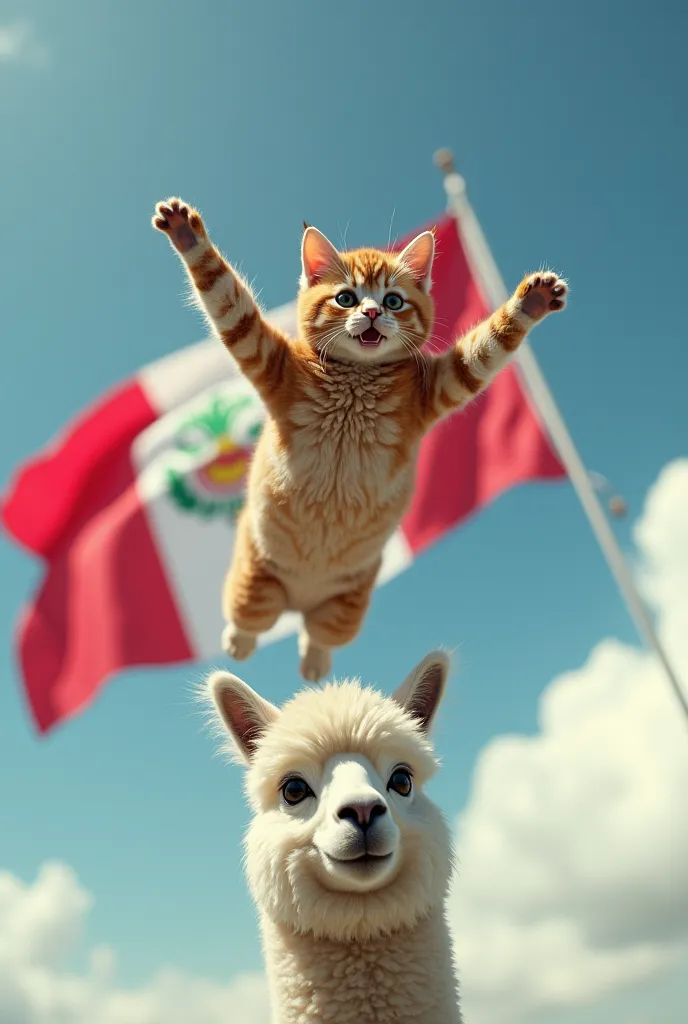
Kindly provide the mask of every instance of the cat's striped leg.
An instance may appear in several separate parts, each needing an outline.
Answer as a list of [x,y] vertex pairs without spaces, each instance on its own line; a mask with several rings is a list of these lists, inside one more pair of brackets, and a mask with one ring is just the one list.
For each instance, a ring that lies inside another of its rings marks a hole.
[[526,276],[508,301],[488,318],[457,341],[452,349],[431,360],[432,377],[430,419],[434,420],[466,404],[489,384],[509,360],[532,328],[549,313],[563,309],[566,303],[567,283],[552,272],[543,271]]
[[211,325],[242,370],[267,402],[284,381],[285,370],[291,354],[290,344],[283,335],[264,320],[249,286],[222,256],[210,240],[198,211],[175,197],[157,204],[152,224],[167,236],[184,263],[197,298]]
[[358,635],[370,603],[371,594],[377,573],[377,569],[354,588],[344,593],[332,597],[304,615],[304,627],[299,639],[299,652],[301,656],[301,674],[306,681],[314,683],[328,675],[332,664],[331,648],[347,645]]
[[241,515],[237,527],[237,534],[232,562],[225,583],[223,595],[223,609],[227,624],[222,635],[222,648],[236,660],[245,660],[255,651],[258,636],[271,628],[287,608],[288,600],[286,592],[281,583],[267,571],[259,559],[250,535],[247,516]]

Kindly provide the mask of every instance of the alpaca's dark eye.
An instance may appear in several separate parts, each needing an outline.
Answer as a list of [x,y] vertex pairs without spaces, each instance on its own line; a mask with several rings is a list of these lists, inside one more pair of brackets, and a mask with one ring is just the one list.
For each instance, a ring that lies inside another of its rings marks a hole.
[[352,308],[357,305],[358,300],[355,294],[349,290],[344,290],[335,297],[337,304],[344,308]]
[[392,774],[388,783],[388,790],[393,790],[402,796],[406,797],[410,796],[412,789],[412,779],[411,774],[408,770],[401,768],[397,768]]
[[286,803],[293,806],[300,803],[307,797],[313,795],[312,791],[308,785],[303,779],[296,777],[292,777],[283,784],[281,791],[284,799]]
[[397,311],[401,309],[404,303],[402,297],[395,293],[390,293],[384,297],[384,304],[390,311]]

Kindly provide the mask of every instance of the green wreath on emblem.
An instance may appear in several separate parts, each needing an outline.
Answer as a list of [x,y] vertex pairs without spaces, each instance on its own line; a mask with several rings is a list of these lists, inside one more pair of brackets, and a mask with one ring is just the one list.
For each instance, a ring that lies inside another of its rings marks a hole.
[[[229,399],[221,395],[214,395],[205,410],[190,417],[182,423],[174,439],[175,449],[189,455],[190,464],[187,472],[169,466],[166,472],[168,493],[177,506],[184,511],[209,519],[219,516],[235,521],[245,501],[244,488],[246,475],[254,446],[262,428],[261,406],[258,399],[245,394]],[[256,409],[256,419],[237,436],[237,417],[251,407]]]

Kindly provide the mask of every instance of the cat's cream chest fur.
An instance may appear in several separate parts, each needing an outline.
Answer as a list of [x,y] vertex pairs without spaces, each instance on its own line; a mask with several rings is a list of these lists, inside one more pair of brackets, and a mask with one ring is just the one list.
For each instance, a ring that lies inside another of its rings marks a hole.
[[338,363],[328,363],[325,371],[313,372],[300,398],[288,410],[285,421],[269,420],[260,443],[250,483],[254,533],[265,555],[285,571],[292,570],[302,577],[305,569],[332,577],[333,592],[340,588],[341,578],[376,564],[382,547],[411,499],[418,444],[402,437],[401,417],[408,417],[409,409],[402,409],[404,389],[399,387],[399,367]]

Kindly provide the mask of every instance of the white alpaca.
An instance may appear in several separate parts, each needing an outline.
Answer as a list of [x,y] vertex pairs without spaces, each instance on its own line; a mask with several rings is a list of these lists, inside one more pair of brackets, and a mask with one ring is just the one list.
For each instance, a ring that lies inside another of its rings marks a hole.
[[451,836],[440,812],[422,790],[438,766],[427,733],[443,693],[450,664],[442,652],[427,655],[391,698],[355,682],[334,683],[299,693],[279,710],[233,675],[216,671],[207,683],[215,708],[233,741],[232,748],[246,765],[246,788],[253,815],[245,840],[247,878],[259,911],[275,1024],[420,1024],[460,1024],[461,1016],[444,903],[452,865]]

